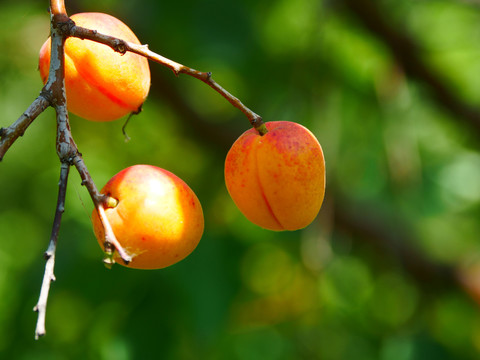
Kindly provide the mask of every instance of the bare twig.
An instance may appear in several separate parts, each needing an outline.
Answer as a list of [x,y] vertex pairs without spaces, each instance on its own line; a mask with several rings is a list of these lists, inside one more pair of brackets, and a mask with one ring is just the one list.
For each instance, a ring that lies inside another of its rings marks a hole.
[[0,128],[0,162],[5,154],[18,137],[22,136],[31,123],[49,106],[50,106],[62,97],[52,93],[52,87],[64,92],[64,87],[63,80],[64,76],[63,57],[63,52],[65,37],[58,29],[57,25],[63,22],[68,23],[69,20],[66,14],[64,0],[50,0],[51,16],[52,50],[52,59],[50,69],[50,75],[46,85],[40,94],[22,115],[10,126],[6,128]]
[[[46,308],[49,292],[51,282],[55,280],[54,272],[55,258],[55,253],[61,221],[65,206],[66,189],[70,165],[69,160],[70,152],[76,148],[73,139],[69,136],[68,114],[66,111],[66,98],[64,86],[64,50],[65,38],[57,26],[58,14],[56,15],[52,12],[51,26],[52,52],[49,78],[42,92],[49,95],[48,97],[55,108],[57,115],[57,153],[61,161],[61,169],[59,187],[59,193],[50,242],[47,250],[45,253],[46,263],[43,281],[38,302],[33,310],[38,312],[37,324],[35,334],[35,339],[45,335],[46,331],[45,328]],[[51,1],[51,7],[52,11],[59,11],[60,2],[56,1]]]
[[99,33],[95,30],[88,29],[77,26],[73,26],[70,30],[70,35],[78,38],[92,40],[106,45],[118,52],[123,54],[128,51],[138,54],[167,67],[173,71],[176,75],[181,74],[186,74],[200,80],[208,85],[221,95],[236,108],[240,110],[249,120],[251,124],[261,135],[265,134],[267,130],[262,118],[247,107],[238,99],[214,81],[210,72],[201,72],[173,61],[150,50],[147,45],[140,45],[125,41],[114,37]]
[[56,210],[49,245],[44,255],[46,262],[44,275],[39,298],[37,303],[33,310],[39,313],[38,314],[35,336],[36,339],[46,334],[45,326],[46,309],[51,281],[55,281],[54,269],[55,261],[55,253],[62,216],[65,208],[65,202],[67,183],[69,172],[70,164],[63,162],[61,166],[58,197]]
[[44,94],[40,94],[28,108],[13,124],[6,128],[0,128],[0,162],[8,150],[18,137],[22,136],[31,123],[51,104]]

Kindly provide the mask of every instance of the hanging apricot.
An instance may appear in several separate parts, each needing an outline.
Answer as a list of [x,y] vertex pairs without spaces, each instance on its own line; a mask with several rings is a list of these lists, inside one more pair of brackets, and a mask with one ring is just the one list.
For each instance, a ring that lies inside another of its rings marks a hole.
[[325,162],[321,146],[316,138],[308,129],[297,123],[284,121],[273,121],[265,124],[268,131],[265,135],[261,135],[253,128],[242,134],[232,146],[227,155],[225,163],[225,180],[228,191],[234,202],[247,219],[263,228],[279,231],[284,230],[295,230],[303,228],[310,224],[316,217],[320,209],[324,198],[325,188]]
[[[130,113],[138,111],[148,95],[151,79],[148,61],[145,57],[129,52],[122,55],[106,45],[89,40],[70,37],[66,40],[65,49],[65,84],[68,110],[83,118],[94,121],[109,121],[118,119]],[[138,39],[128,26],[113,16],[101,13],[81,13],[70,16],[72,20],[79,26],[95,30],[101,33],[119,38],[136,44],[140,44]],[[40,51],[39,62],[40,75],[45,85],[48,78],[50,62],[51,42],[50,37],[43,45]]]

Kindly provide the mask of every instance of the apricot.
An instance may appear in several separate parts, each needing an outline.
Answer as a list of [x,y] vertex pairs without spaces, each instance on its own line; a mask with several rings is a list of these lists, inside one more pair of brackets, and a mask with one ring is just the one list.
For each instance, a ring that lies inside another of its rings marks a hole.
[[[118,241],[127,253],[132,257],[132,261],[125,265],[116,252],[114,256],[115,261],[130,268],[145,269],[157,269],[169,266],[185,258],[195,249],[202,236],[204,228],[204,220],[202,208],[198,199],[195,194],[185,182],[169,171],[150,165],[134,165],[121,171],[111,178],[100,192],[117,200],[116,206],[104,209],[106,216]],[[105,238],[103,226],[95,209],[92,214],[92,221],[96,238],[103,249]]]
[[310,224],[316,217],[321,207],[325,191],[325,163],[322,148],[315,136],[307,129],[301,125],[293,122],[280,121],[266,123],[267,133],[262,136],[254,128],[243,133],[232,146],[227,155],[225,163],[225,180],[228,191],[235,204],[247,219],[261,227],[276,231],[301,229]]
[[[117,119],[127,114],[138,111],[148,95],[150,84],[150,71],[147,58],[128,52],[123,55],[115,51],[108,46],[93,41],[70,37],[66,40],[65,49],[65,82],[68,110],[85,119],[96,121],[109,121]],[[134,33],[121,21],[109,15],[101,13],[79,13],[70,17],[79,26],[96,30],[101,33],[119,38],[137,44],[141,44]],[[40,51],[39,62],[40,75],[45,85],[49,74],[51,44],[50,37],[43,45]]]

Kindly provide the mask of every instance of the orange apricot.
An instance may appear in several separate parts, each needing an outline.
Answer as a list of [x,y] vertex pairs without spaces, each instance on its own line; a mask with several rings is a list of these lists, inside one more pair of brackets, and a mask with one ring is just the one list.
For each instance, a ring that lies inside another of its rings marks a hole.
[[[70,37],[66,40],[65,49],[65,82],[68,110],[77,115],[86,119],[96,121],[108,121],[115,120],[132,112],[138,111],[148,95],[151,77],[147,58],[128,52],[123,55],[115,51],[108,46],[93,41]],[[96,30],[101,33],[119,38],[137,44],[141,44],[136,36],[124,23],[112,16],[101,13],[79,13],[70,17],[79,26]],[[45,85],[49,74],[51,43],[50,37],[43,45],[40,51],[39,62],[40,75]]]
[[[169,266],[185,258],[196,248],[202,236],[204,228],[204,220],[202,208],[198,199],[195,194],[185,182],[169,171],[150,165],[135,165],[122,170],[110,179],[100,192],[117,200],[114,207],[104,209],[106,216],[118,241],[127,253],[132,256],[132,260],[129,264],[125,265],[116,252],[114,256],[115,261],[130,268],[145,269],[157,269]],[[104,248],[105,238],[104,228],[95,209],[92,214],[92,221],[96,237],[101,247]]]
[[228,191],[234,202],[247,219],[261,227],[274,231],[302,229],[311,223],[319,212],[323,201],[325,189],[325,163],[322,148],[315,136],[307,129],[300,124],[284,121],[266,122],[267,133],[262,136],[255,129],[251,129],[242,134],[232,146],[227,155],[225,163],[225,180]]

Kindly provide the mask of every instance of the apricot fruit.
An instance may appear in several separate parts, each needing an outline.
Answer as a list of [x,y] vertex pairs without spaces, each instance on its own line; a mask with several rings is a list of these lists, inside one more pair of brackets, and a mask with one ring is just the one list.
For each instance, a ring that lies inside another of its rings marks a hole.
[[228,191],[235,204],[248,220],[261,227],[276,231],[301,229],[310,224],[316,217],[321,207],[325,191],[325,163],[322,148],[315,136],[307,129],[301,125],[293,122],[280,121],[266,123],[267,133],[262,136],[253,128],[243,133],[232,146],[227,155],[225,163],[225,180]]
[[[65,82],[68,110],[85,119],[96,121],[111,121],[133,112],[138,111],[148,95],[151,79],[148,61],[145,57],[129,52],[122,55],[106,45],[89,40],[82,40],[78,38],[70,37],[66,40],[65,49]],[[112,16],[101,13],[81,13],[70,16],[72,20],[79,26],[95,30],[101,33],[119,38],[137,44],[141,44],[136,36],[124,23]],[[50,62],[51,42],[50,37],[43,45],[40,51],[39,62],[40,75],[45,85],[48,78]]]
[[[129,264],[124,264],[115,251],[114,261],[131,268],[144,269],[157,269],[169,266],[185,258],[196,248],[202,236],[204,228],[204,220],[202,208],[198,199],[195,194],[185,182],[169,171],[150,165],[134,165],[121,171],[111,178],[100,192],[116,200],[116,206],[104,209],[106,216],[118,241],[127,253],[133,258]],[[100,246],[104,249],[105,241],[104,228],[95,209],[92,214],[92,221],[95,234]]]

